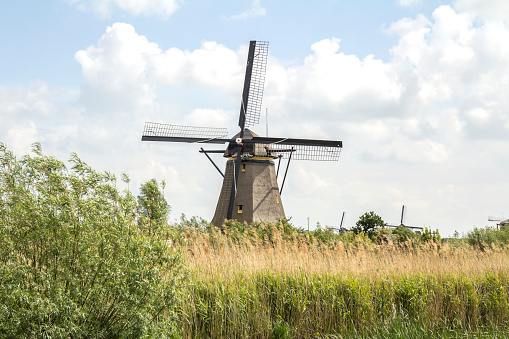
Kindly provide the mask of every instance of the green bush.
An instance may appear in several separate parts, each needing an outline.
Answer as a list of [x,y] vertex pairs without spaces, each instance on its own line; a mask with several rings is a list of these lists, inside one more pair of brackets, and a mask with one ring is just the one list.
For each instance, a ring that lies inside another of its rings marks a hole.
[[335,234],[332,229],[325,227],[327,228],[322,228],[320,224],[321,223],[317,223],[317,226],[315,230],[310,232],[310,235],[312,235],[317,239],[326,244],[333,242],[339,236]]
[[392,235],[393,234],[397,236],[397,241],[400,242],[404,242],[410,239],[414,239],[418,237],[418,235],[414,232],[408,228],[400,225],[392,231]]
[[117,191],[115,178],[112,174],[96,172],[73,154],[70,159],[71,171],[60,160],[43,155],[39,144],[34,145],[35,156],[26,155],[20,161],[0,143],[0,286],[0,337],[53,338],[69,338],[167,337],[175,333],[174,322],[177,287],[181,274],[182,259],[179,253],[167,245],[172,234],[166,229],[148,230],[138,227],[136,211],[136,198],[128,192],[121,194]]
[[467,233],[466,241],[470,245],[479,249],[483,251],[493,245],[498,245],[502,244],[504,245],[509,243],[509,231],[505,229],[501,230],[491,227],[487,227],[485,228],[475,228],[471,231]]

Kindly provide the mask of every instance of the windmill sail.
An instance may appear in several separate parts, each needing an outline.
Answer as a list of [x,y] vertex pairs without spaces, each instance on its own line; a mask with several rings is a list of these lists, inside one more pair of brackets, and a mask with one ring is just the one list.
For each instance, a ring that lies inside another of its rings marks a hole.
[[199,143],[212,143],[223,144],[230,141],[227,137],[227,128],[200,127],[176,125],[147,122],[146,121],[142,137],[142,141],[157,141],[176,142]]
[[260,113],[263,96],[267,60],[268,54],[268,42],[264,41],[251,41],[246,68],[246,72],[239,119],[239,127],[243,128],[252,126],[259,123]]
[[[323,146],[301,145],[295,144],[291,145],[273,144],[263,144],[268,156],[273,157],[280,157],[283,159],[289,159],[291,153],[291,160],[329,161],[338,161],[342,147],[330,146]],[[258,149],[262,144],[256,144]]]
[[[256,41],[250,41],[244,84],[239,117],[239,124],[240,130],[239,137],[241,141],[244,136],[244,132],[245,128],[259,122],[260,111],[262,101],[268,50],[268,42]],[[233,211],[233,206],[237,191],[238,179],[240,171],[241,159],[239,155],[235,161],[233,183],[231,186],[230,196],[227,213],[227,219],[231,219]],[[236,154],[242,154],[243,145],[238,143]]]
[[253,137],[252,139],[245,141],[255,143],[255,149],[258,150],[262,149],[265,150],[268,157],[280,157],[284,159],[290,159],[290,153],[293,160],[329,161],[338,161],[342,147],[342,141],[328,140],[306,139],[263,137]]
[[269,144],[292,145],[300,145],[317,146],[342,147],[342,141],[330,140],[310,139],[288,138],[268,137],[264,137],[255,136],[246,142],[250,142]]
[[505,219],[501,217],[499,217],[489,216],[488,219],[488,221],[495,221],[495,222],[499,221],[503,221]]

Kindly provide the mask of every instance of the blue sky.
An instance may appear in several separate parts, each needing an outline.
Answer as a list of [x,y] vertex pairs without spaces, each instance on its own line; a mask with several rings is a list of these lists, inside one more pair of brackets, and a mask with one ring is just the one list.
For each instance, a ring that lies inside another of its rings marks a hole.
[[[172,219],[183,213],[211,220],[221,183],[215,170],[193,145],[163,145],[139,141],[144,121],[226,127],[234,135],[248,42],[253,39],[269,41],[269,59],[263,107],[269,109],[269,131],[272,136],[343,139],[345,148],[338,163],[292,162],[282,199],[287,213],[297,225],[305,225],[309,216],[312,224],[338,225],[343,210],[349,227],[366,211],[374,210],[388,222],[398,222],[401,205],[408,205],[407,224],[437,228],[446,235],[488,225],[487,216],[509,214],[507,169],[509,165],[509,101],[506,94],[509,89],[509,8],[505,1],[458,0],[450,1],[397,0],[385,1],[287,1],[57,0],[53,1],[0,1],[0,140],[19,155],[29,152],[31,142],[40,141],[46,153],[65,159],[74,151],[95,168],[129,174],[133,180],[131,188],[153,177],[168,181],[167,198],[172,208]],[[265,131],[264,115],[259,126],[252,128],[259,133]],[[224,166],[221,156],[215,160]]]

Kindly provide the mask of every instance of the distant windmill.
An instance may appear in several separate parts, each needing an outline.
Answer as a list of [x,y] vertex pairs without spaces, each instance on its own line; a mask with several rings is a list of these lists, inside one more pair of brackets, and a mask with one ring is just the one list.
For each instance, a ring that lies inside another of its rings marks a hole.
[[[235,219],[241,222],[265,221],[270,222],[285,217],[280,195],[286,178],[286,171],[280,190],[278,187],[277,176],[273,159],[288,159],[287,172],[290,159],[299,160],[338,161],[343,141],[262,137],[245,128],[259,123],[260,111],[262,101],[269,42],[257,41],[250,41],[239,119],[239,132],[231,138],[227,138],[227,128],[212,128],[171,125],[148,122],[145,124],[142,141],[155,141],[222,144],[228,143],[226,150],[201,150],[214,165],[224,178],[212,223],[219,226],[226,219]],[[222,153],[228,159],[224,175],[207,153]]]
[[402,205],[402,210],[401,214],[400,223],[399,225],[390,225],[386,224],[385,226],[393,228],[397,228],[398,226],[402,226],[407,228],[409,229],[421,231],[424,228],[422,227],[411,226],[405,225],[406,214],[406,210],[405,205]]
[[498,222],[497,223],[497,228],[501,228],[499,229],[505,228],[506,225],[509,225],[509,219],[502,218],[490,216],[488,217],[488,221]]

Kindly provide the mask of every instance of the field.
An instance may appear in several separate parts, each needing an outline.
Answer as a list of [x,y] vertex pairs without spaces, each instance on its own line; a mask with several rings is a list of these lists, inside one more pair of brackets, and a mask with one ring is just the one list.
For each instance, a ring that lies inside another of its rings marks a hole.
[[481,249],[459,239],[448,243],[441,240],[421,241],[414,239],[387,241],[378,244],[363,236],[336,236],[324,230],[317,233],[302,234],[287,224],[263,225],[247,228],[237,224],[228,224],[224,234],[213,228],[197,227],[196,222],[193,227],[179,226],[190,278],[181,300],[181,319],[184,337],[237,338],[310,338],[393,337],[397,338],[420,337],[506,337],[509,317],[509,273],[508,248],[503,244],[487,244]]

